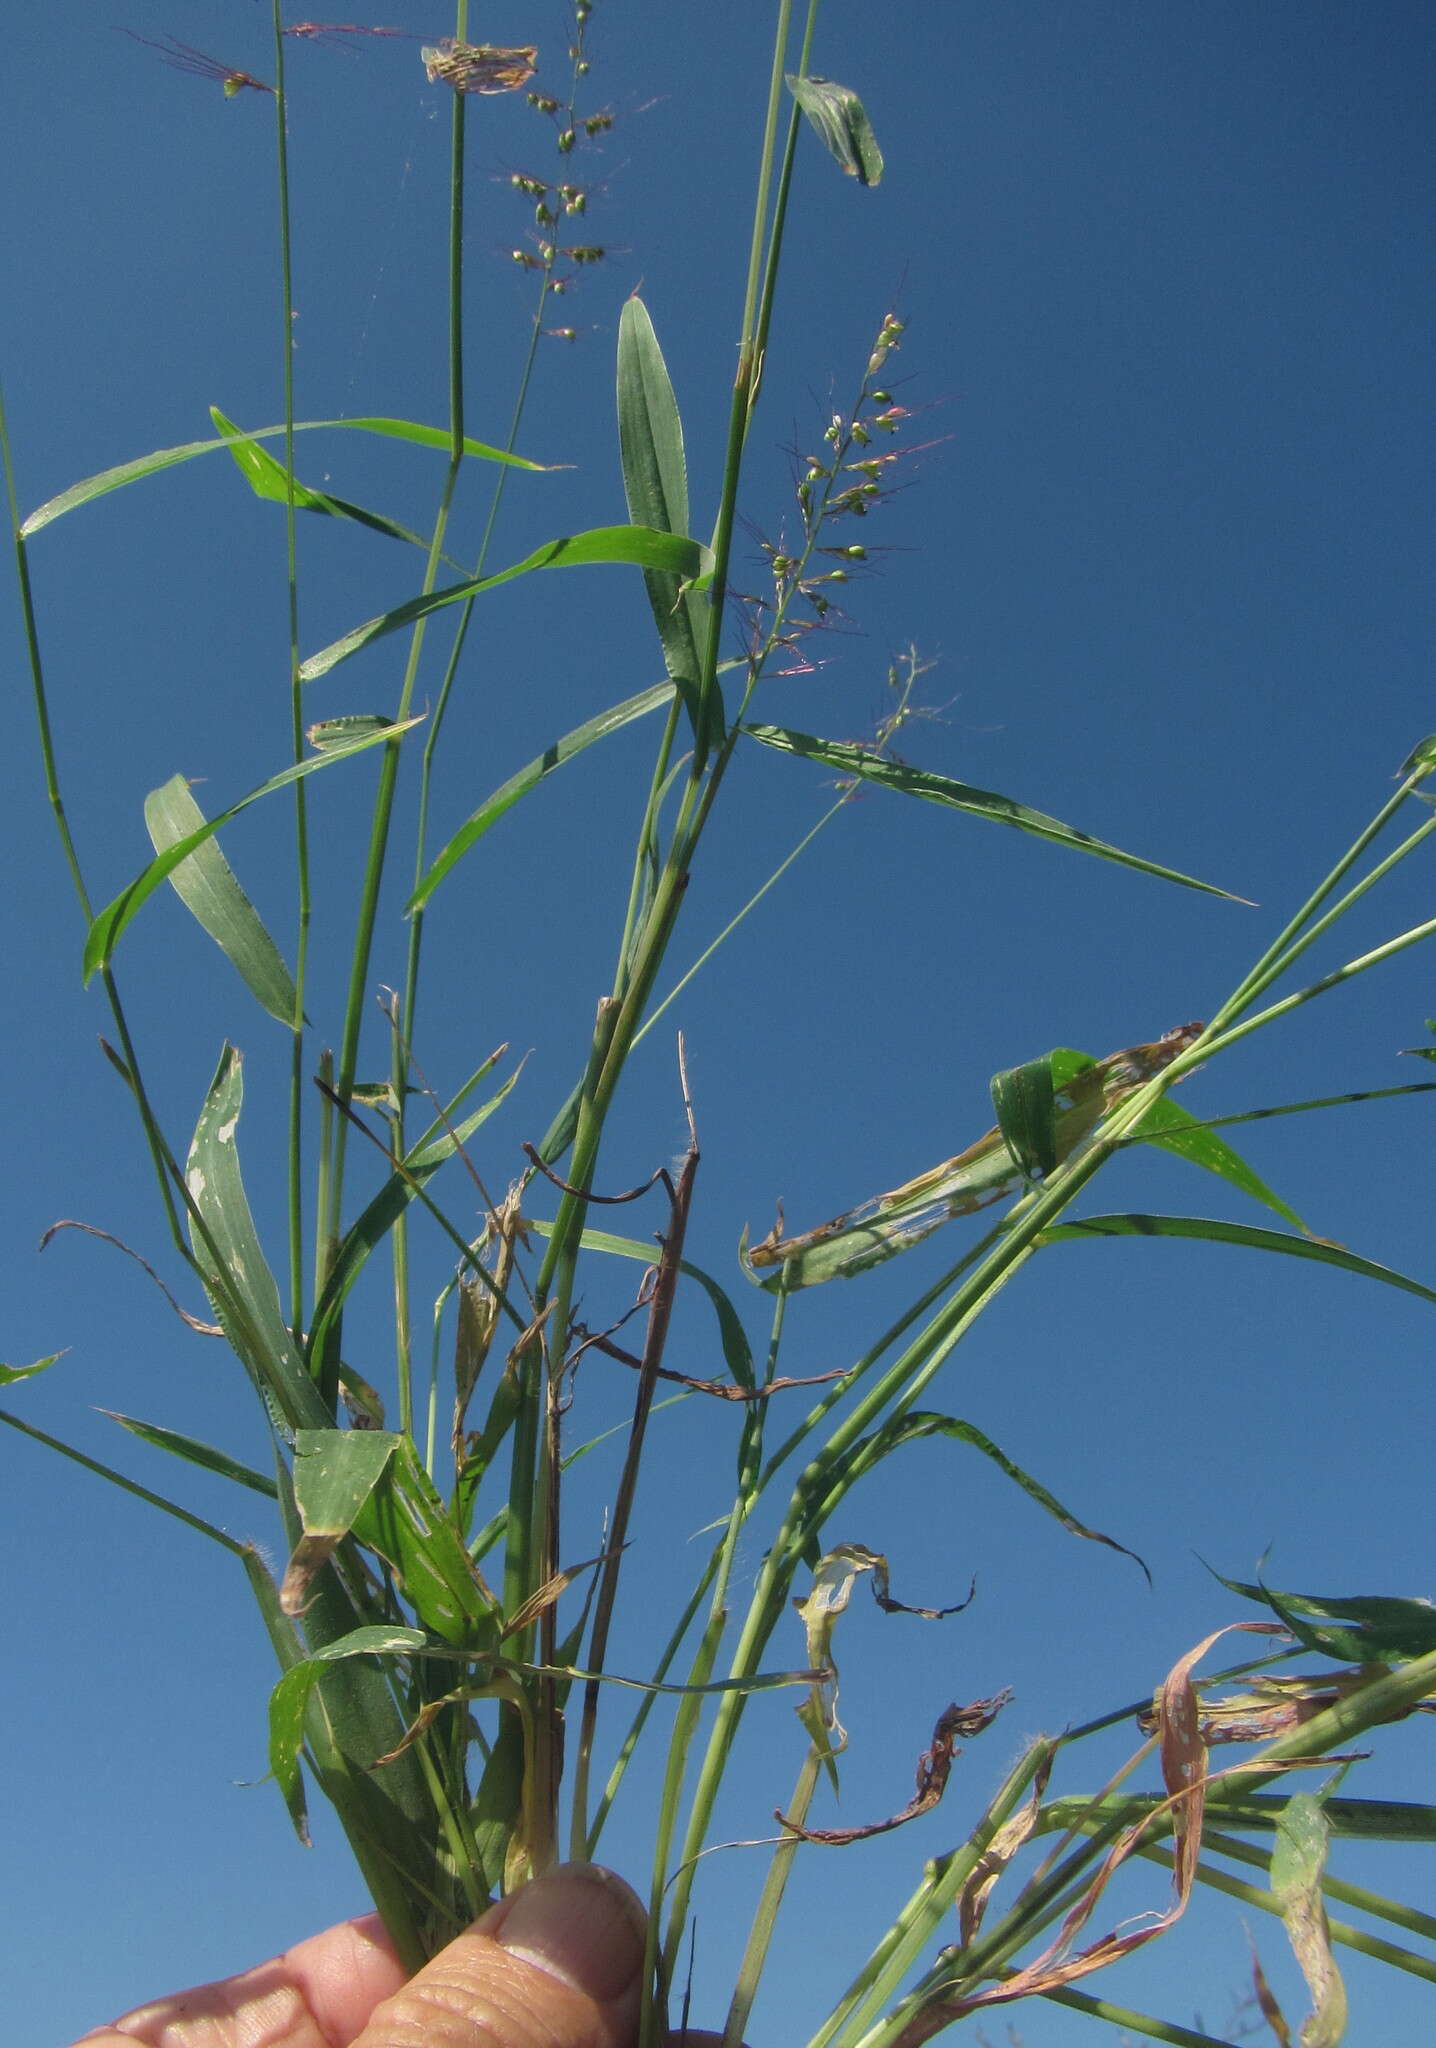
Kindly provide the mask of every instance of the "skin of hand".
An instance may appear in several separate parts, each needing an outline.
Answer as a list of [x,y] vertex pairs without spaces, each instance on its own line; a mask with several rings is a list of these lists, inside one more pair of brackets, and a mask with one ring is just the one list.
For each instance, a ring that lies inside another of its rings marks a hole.
[[[598,1866],[566,1864],[495,1905],[408,1981],[376,1915],[343,1923],[236,1977],[159,1999],[84,2037],[74,2048],[297,2048],[633,2048],[637,2040],[645,1929],[645,1911],[626,1883]],[[718,2037],[689,2033],[683,2048],[703,2048]]]

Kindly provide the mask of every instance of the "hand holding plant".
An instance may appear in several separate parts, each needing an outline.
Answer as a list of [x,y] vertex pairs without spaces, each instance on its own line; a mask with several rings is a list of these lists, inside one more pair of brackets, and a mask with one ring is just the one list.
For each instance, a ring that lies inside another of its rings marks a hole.
[[[295,418],[287,45],[401,34],[358,24],[284,24],[276,12],[272,85],[166,38],[169,61],[258,109],[273,100],[279,149],[279,245],[284,289],[283,424],[251,430],[212,408],[214,434],[105,469],[13,523],[47,795],[112,1021],[105,1052],[133,1105],[169,1248],[126,1246],[171,1295],[199,1344],[223,1340],[263,1406],[273,1465],[262,1467],[164,1423],[117,1415],[141,1442],[266,1499],[283,1532],[276,1564],[240,1536],[87,1456],[66,1453],[189,1525],[233,1555],[255,1596],[280,1672],[269,1702],[268,1765],[301,1840],[316,1786],[337,1812],[393,1944],[365,1982],[383,1996],[408,1972],[423,1988],[477,1920],[500,1945],[560,1885],[564,1862],[588,1864],[619,1801],[636,1799],[647,1817],[646,1945],[591,2013],[544,2017],[545,2038],[609,2048],[677,2026],[704,1862],[717,1849],[767,1850],[722,2035],[743,2040],[797,1858],[861,1851],[939,1809],[961,1750],[996,1721],[1010,1695],[931,1701],[914,1790],[889,1813],[815,1822],[814,1802],[837,1787],[846,1737],[836,1637],[860,1580],[884,1613],[938,1623],[967,1606],[970,1586],[931,1607],[909,1596],[910,1558],[890,1559],[857,1537],[870,1487],[889,1460],[925,1442],[975,1453],[1065,1531],[1130,1558],[973,1421],[922,1403],[1006,1285],[1053,1245],[1114,1237],[1183,1240],[1300,1259],[1436,1302],[1435,1289],[1309,1227],[1218,1132],[1217,1126],[1382,1097],[1419,1094],[1436,1083],[1328,1095],[1202,1118],[1167,1091],[1253,1033],[1385,964],[1436,931],[1436,919],[1403,927],[1293,987],[1306,954],[1329,938],[1436,830],[1425,788],[1436,742],[1421,742],[1394,794],[1204,1023],[1134,1029],[1105,1059],[1063,1046],[1004,1068],[991,1083],[996,1122],[871,1201],[740,1244],[730,1270],[697,1263],[692,1220],[704,1201],[702,1090],[677,1035],[668,1096],[650,1113],[652,1157],[682,1104],[683,1151],[629,1185],[636,1050],[817,833],[866,789],[888,792],[1079,854],[1142,882],[1229,899],[1230,893],[1022,801],[912,764],[894,744],[918,712],[916,651],[888,666],[887,711],[863,741],[770,722],[774,686],[809,668],[868,561],[912,413],[893,394],[904,320],[877,320],[851,391],[794,454],[791,501],[746,589],[742,512],[805,127],[861,190],[880,179],[882,157],[859,95],[815,69],[816,0],[795,34],[788,0],[778,7],[721,478],[713,506],[690,506],[686,436],[654,319],[637,294],[623,303],[617,334],[617,430],[625,514],[532,543],[509,495],[545,475],[521,449],[532,415],[534,365],[545,340],[576,338],[553,305],[604,258],[586,217],[581,144],[613,123],[588,101],[590,0],[575,0],[562,90],[535,46],[473,44],[462,4],[451,35],[421,50],[428,82],[451,98],[447,420]],[[1077,1988],[1178,1921],[1199,1881],[1281,1915],[1294,1937],[1326,2041],[1338,2039],[1341,1943],[1435,1978],[1436,1963],[1326,1918],[1328,1837],[1431,1839],[1428,1810],[1336,1794],[1351,1742],[1436,1696],[1436,1634],[1421,1602],[1277,1593],[1265,1584],[1225,1583],[1270,1616],[1255,1654],[1200,1686],[1193,1673],[1222,1630],[1169,1665],[1151,1699],[1027,1740],[856,1968],[842,1963],[809,2048],[913,2048],[943,2027],[1023,1996],[1139,2026],[1155,2039],[1216,2038],[1132,2012]],[[98,909],[63,802],[31,547],[48,528],[111,494],[215,454],[275,511],[289,621],[284,749],[260,783],[202,809],[182,770],[144,802],[154,856]],[[486,938],[510,932],[517,825],[634,731],[652,736],[637,787],[613,768],[609,808],[632,822],[605,980],[574,976],[558,1043],[584,1046],[568,1088],[539,1110],[521,1063],[490,1037],[457,1083],[430,1074],[432,1018],[469,1000],[469,965],[426,934],[461,889],[465,919]],[[652,616],[653,676],[474,787],[448,775],[476,683],[486,603],[535,598],[535,620],[581,579],[558,571],[638,569]],[[469,100],[522,93],[551,131],[548,171],[507,180],[534,219],[515,258],[534,287],[531,343],[507,437],[478,438],[465,388]],[[175,896],[246,991],[183,1143],[119,976],[136,924]],[[814,762],[839,781],[828,812],[693,958],[693,885],[708,873],[715,818],[756,762]],[[712,1468],[693,1476],[693,1500],[726,1487],[674,1616],[655,1624],[640,1501],[660,1403],[704,1401]],[[301,605],[301,512],[366,544],[419,550],[406,593],[313,647]],[[311,430],[391,446],[442,468],[425,531],[303,478]],[[1109,1162],[1159,1151],[1205,1170],[1281,1227],[1163,1212],[1071,1213]],[[218,837],[252,808],[292,821],[293,943],[287,952],[221,852]],[[1007,1205],[894,1315],[869,1314],[866,1275],[926,1243],[940,1226]],[[721,1807],[742,1732],[777,1703],[797,1702],[796,1764],[789,1715],[763,1722],[761,1833],[729,1841]],[[321,916],[313,879],[331,793],[363,807],[351,903]],[[1097,1793],[1061,1789],[1075,1743],[1145,1715],[1146,1747]],[[1165,1911],[1102,1935],[1088,1926],[1121,1874],[1155,1859],[1171,1873]],[[844,1282],[845,1348],[820,1370],[794,1336],[812,1288]],[[283,1209],[253,1196],[255,1105],[284,1100]],[[348,674],[385,675],[386,708],[365,694],[316,716],[317,684]],[[247,1106],[242,1044],[259,1020],[286,1033]],[[1231,1830],[1262,1834],[1278,1850],[1261,1893],[1216,1858],[1255,1860]],[[371,2046],[361,2000],[310,2015],[325,2036]],[[1426,1916],[1365,1892],[1360,1903],[1400,1927],[1436,1933]],[[1334,1676],[1273,1670],[1297,1644],[1342,1666]],[[471,538],[470,472],[492,478],[487,508]],[[1126,1771],[1151,1755],[1161,1786],[1123,1790]],[[1210,1772],[1220,1743],[1254,1752],[1233,1772]],[[1319,1793],[1287,1774],[1331,1767]],[[380,959],[399,961],[375,1010]],[[67,1450],[13,1412],[16,1432]],[[596,1368],[624,1388],[592,1397]]]

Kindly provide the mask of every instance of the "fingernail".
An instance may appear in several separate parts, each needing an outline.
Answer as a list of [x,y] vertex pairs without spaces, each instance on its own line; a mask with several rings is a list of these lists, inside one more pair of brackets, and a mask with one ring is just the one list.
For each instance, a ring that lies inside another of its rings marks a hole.
[[612,2004],[635,1985],[642,1969],[647,1917],[637,1897],[621,1879],[598,1865],[563,1864],[490,1908],[474,1929],[601,2004]]

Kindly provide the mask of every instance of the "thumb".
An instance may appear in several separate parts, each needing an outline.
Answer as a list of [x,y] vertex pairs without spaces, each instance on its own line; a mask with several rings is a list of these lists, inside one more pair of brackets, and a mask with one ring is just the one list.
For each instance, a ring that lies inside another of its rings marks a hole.
[[529,2048],[632,2048],[637,2039],[646,1918],[637,1896],[618,1877],[596,1865],[564,1864],[499,1902],[376,2010],[352,2048]]

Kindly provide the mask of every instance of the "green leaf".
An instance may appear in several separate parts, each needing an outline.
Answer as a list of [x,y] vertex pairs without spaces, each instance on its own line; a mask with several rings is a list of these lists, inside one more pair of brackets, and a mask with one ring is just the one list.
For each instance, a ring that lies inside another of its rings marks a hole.
[[915,1411],[890,1417],[822,1470],[821,1484],[809,1485],[814,1510],[807,1534],[814,1541],[823,1522],[854,1486],[903,1445],[943,1435],[980,1453],[1070,1534],[1106,1546],[1135,1561],[1151,1581],[1149,1569],[1137,1554],[1110,1537],[1082,1523],[1045,1486],[1012,1459],[978,1427],[961,1419],[931,1411]]
[[295,1502],[303,1532],[290,1557],[281,1587],[281,1607],[292,1617],[302,1613],[314,1578],[349,1531],[394,1455],[400,1438],[392,1433],[377,1430],[304,1429],[296,1433],[292,1479]]
[[209,1538],[231,1553],[247,1561],[251,1555],[251,1548],[178,1504],[132,1480],[117,1470],[91,1457],[5,1410],[0,1410],[0,1423],[12,1428],[135,1497],[171,1516]]
[[426,1639],[422,1631],[386,1625],[365,1625],[330,1643],[299,1662],[291,1664],[272,1691],[269,1710],[269,1765],[284,1797],[300,1840],[308,1845],[309,1839],[299,1758],[305,1737],[306,1714],[314,1687],[328,1666],[346,1659],[421,1649]]
[[[264,1009],[282,1024],[294,1027],[298,1005],[297,993],[282,955],[228,864],[215,839],[210,836],[178,863],[168,876],[171,887],[229,960]],[[178,775],[146,797],[144,809],[147,830],[157,853],[161,854],[202,829],[206,822],[184,776]]]
[[1403,763],[1398,778],[1404,779],[1418,772],[1427,773],[1436,768],[1436,734],[1424,737],[1411,752]]
[[822,77],[786,75],[786,83],[795,100],[823,142],[845,173],[855,177],[865,186],[876,186],[882,175],[883,159],[859,96],[834,81]]
[[675,689],[671,682],[651,687],[613,706],[559,738],[495,790],[466,821],[437,856],[408,901],[407,914],[421,907],[460,859],[518,802],[550,774],[600,739],[669,702]]
[[[121,464],[74,485],[37,508],[23,523],[22,536],[29,537],[65,514],[115,490],[191,460],[233,446],[229,436],[177,445]],[[449,452],[453,441],[449,430],[392,418],[368,417],[295,423],[294,433],[328,429],[357,430]],[[475,440],[464,439],[463,454],[536,473],[556,467],[530,461]],[[253,441],[284,437],[287,430],[283,424],[255,431],[246,438]]]
[[[373,1250],[436,1171],[500,1105],[517,1082],[521,1067],[482,1105],[457,1124],[452,1122],[457,1104],[449,1108],[449,1129],[431,1126],[406,1155],[401,1166],[388,1179],[347,1232],[335,1256],[311,1322],[305,1353],[312,1359],[323,1357],[328,1330]],[[500,1054],[494,1053],[470,1080],[469,1086],[491,1068]]]
[[442,607],[471,597],[535,570],[622,563],[669,571],[689,580],[712,570],[711,552],[697,542],[640,526],[624,525],[599,528],[550,541],[505,569],[421,595],[357,627],[300,664],[300,681],[310,682],[380,638],[414,624]]
[[25,1367],[15,1368],[0,1363],[0,1386],[7,1386],[15,1384],[46,1370],[66,1354],[62,1352],[47,1356]]
[[241,1056],[227,1043],[205,1100],[186,1161],[185,1185],[191,1202],[190,1235],[196,1261],[217,1317],[233,1350],[247,1369],[281,1435],[300,1427],[329,1427],[331,1420],[318,1390],[306,1372],[281,1311],[279,1293],[260,1246],[240,1174],[236,1136],[243,1095]]
[[1269,1208],[1307,1236],[1311,1234],[1297,1213],[1270,1189],[1242,1157],[1232,1147],[1166,1096],[1153,1104],[1133,1133],[1216,1175]]
[[1293,1236],[1261,1227],[1236,1224],[1217,1219],[1129,1212],[1063,1221],[1042,1232],[1038,1242],[1045,1244],[1065,1239],[1126,1236],[1182,1238],[1228,1244],[1327,1264],[1362,1277],[1374,1279],[1435,1303],[1436,1291],[1390,1268],[1356,1255],[1326,1239]]
[[306,728],[305,735],[308,744],[320,753],[344,748],[356,739],[381,737],[392,728],[393,721],[384,714],[343,714],[315,722]]
[[[304,1740],[326,1796],[337,1810],[365,1880],[408,1969],[415,1969],[467,1921],[436,1805],[442,1795],[411,1749],[398,1754],[406,1730],[392,1679],[375,1657],[352,1657],[332,1664],[310,1697]],[[355,1559],[354,1593],[334,1568],[321,1573],[305,1615],[302,1638],[279,1604],[279,1589],[270,1578],[255,1589],[282,1670],[370,1625],[402,1626],[403,1619],[388,1606],[388,1592],[364,1605],[357,1596],[363,1581]],[[302,1534],[287,1466],[278,1463],[281,1514],[288,1548],[294,1548]],[[303,1787],[296,1787],[302,1815]],[[395,1759],[376,1770],[379,1758]]]
[[271,1499],[277,1497],[276,1481],[214,1447],[164,1426],[142,1421],[115,1411],[101,1409],[104,1414],[145,1443],[196,1465],[216,1475],[236,1482]]
[[995,1074],[990,1085],[998,1126],[1011,1158],[1024,1177],[1048,1174],[1059,1162],[1056,1097],[1052,1054]]
[[[617,364],[617,409],[621,461],[628,512],[634,522],[668,534],[687,536],[689,528],[686,458],[681,420],[671,383],[649,314],[639,298],[627,299],[620,315]],[[685,591],[679,575],[646,569],[644,578],[668,673],[682,695],[692,725],[697,732],[701,650],[707,629],[703,599]]]
[[743,728],[754,739],[777,750],[815,760],[846,775],[881,784],[917,798],[949,806],[1160,878],[1234,901],[1247,901],[1222,889],[1124,851],[1012,799],[904,764],[862,745],[815,737],[795,730],[750,723]]
[[86,983],[96,971],[109,965],[117,941],[143,904],[188,856],[249,805],[313,773],[353,757],[381,741],[394,741],[421,720],[412,718],[379,730],[362,733],[350,743],[299,762],[270,778],[207,823],[177,841],[155,859],[93,919],[88,932],[83,959],[83,975]]
[[[287,504],[289,500],[289,475],[285,468],[215,407],[210,406],[210,415],[216,426],[225,436],[240,473],[261,500]],[[293,498],[296,509],[351,520],[388,537],[428,550],[428,541],[393,521],[350,502],[311,488],[293,479]]]
[[1323,1656],[1355,1665],[1408,1661],[1436,1652],[1436,1608],[1428,1599],[1387,1596],[1309,1596],[1236,1581],[1214,1572],[1220,1583],[1239,1596],[1269,1608],[1306,1647]]
[[[502,1620],[501,1607],[470,1556],[447,1509],[420,1460],[412,1438],[397,1433],[394,1454],[353,1520],[353,1533],[360,1542],[386,1560],[422,1627],[448,1644],[467,1652],[496,1649]],[[368,1436],[382,1433],[366,1431],[347,1433]]]
[[302,1532],[292,1551],[280,1598],[286,1614],[302,1612],[315,1576],[349,1533],[385,1560],[422,1626],[448,1644],[466,1650],[497,1647],[500,1607],[472,1561],[411,1440],[405,1433],[331,1428],[298,1431],[295,1438],[294,1491]]

